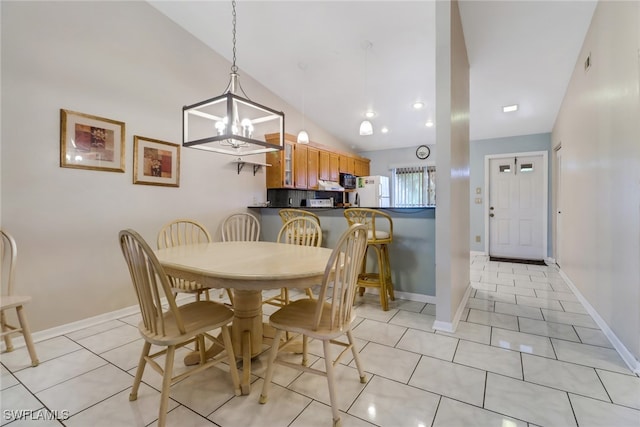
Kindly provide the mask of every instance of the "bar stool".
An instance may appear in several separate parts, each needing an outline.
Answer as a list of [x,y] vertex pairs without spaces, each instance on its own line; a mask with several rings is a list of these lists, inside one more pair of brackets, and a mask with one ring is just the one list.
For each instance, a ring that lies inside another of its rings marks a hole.
[[[365,287],[374,287],[379,289],[380,299],[381,305],[384,311],[388,311],[388,299],[395,300],[391,272],[389,257],[388,246],[392,241],[393,237],[393,221],[389,215],[377,209],[361,208],[349,208],[344,211],[344,215],[349,225],[350,226],[357,223],[366,225],[368,229],[368,233],[367,246],[357,283],[361,297],[364,293]],[[366,262],[369,249],[374,251],[377,264],[377,268],[378,272],[367,272]]]

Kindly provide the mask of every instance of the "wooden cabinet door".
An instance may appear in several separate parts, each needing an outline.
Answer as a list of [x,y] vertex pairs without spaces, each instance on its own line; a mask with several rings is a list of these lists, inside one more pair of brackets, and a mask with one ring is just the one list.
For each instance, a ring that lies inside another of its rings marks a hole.
[[284,148],[282,151],[266,153],[265,158],[266,163],[271,164],[271,166],[266,168],[266,188],[293,188],[294,180],[293,169],[294,171],[293,145],[290,142],[284,141]]
[[339,159],[340,161],[340,172],[343,173],[355,174],[355,160],[353,157],[341,154]]
[[295,188],[300,189],[307,189],[307,146],[298,144],[294,148],[294,184]]
[[339,154],[335,153],[329,153],[329,178],[327,178],[331,181],[338,182],[339,180],[339,171],[340,173],[339,164],[339,158],[340,158]]
[[318,173],[319,179],[326,180],[331,180],[330,167],[330,157],[331,155],[329,151],[323,150],[319,150],[319,168]]
[[367,159],[361,158],[359,158],[355,160],[355,175],[358,176],[369,176],[370,174],[370,161]]
[[307,147],[307,189],[318,189],[319,167],[319,150],[312,147]]

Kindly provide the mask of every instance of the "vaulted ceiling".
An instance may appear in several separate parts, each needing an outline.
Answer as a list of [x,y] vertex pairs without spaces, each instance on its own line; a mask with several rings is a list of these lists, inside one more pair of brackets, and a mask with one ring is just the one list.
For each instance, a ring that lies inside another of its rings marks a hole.
[[[248,74],[296,108],[311,120],[357,151],[376,150],[435,143],[435,127],[426,127],[426,121],[435,119],[435,1],[241,1],[237,1],[237,62],[241,75]],[[490,1],[473,0],[459,2],[470,67],[470,136],[472,140],[550,132],[576,62],[595,7],[597,1]],[[232,1],[153,1],[149,3],[228,60],[232,60]],[[367,109],[373,110],[374,135],[360,137],[358,129]],[[519,111],[505,115],[500,107],[518,103]],[[413,104],[417,101],[424,102],[424,108],[415,111]],[[381,133],[382,126],[388,127],[388,133]],[[286,129],[293,134],[300,129]]]

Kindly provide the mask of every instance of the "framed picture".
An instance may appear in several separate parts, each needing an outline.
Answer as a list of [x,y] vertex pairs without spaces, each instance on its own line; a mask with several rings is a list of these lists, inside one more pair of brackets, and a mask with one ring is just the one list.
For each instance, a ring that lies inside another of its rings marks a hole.
[[125,123],[118,121],[77,112],[60,109],[61,133],[60,166],[64,167],[119,172],[125,172]]
[[134,138],[134,166],[133,183],[136,184],[155,185],[179,187],[180,159],[180,146],[175,144],[135,135]]

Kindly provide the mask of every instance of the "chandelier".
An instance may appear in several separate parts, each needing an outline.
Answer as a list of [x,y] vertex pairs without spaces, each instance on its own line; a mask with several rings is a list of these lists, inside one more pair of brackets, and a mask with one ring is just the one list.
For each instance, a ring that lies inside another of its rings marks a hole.
[[[233,48],[233,58],[229,83],[225,91],[222,95],[183,107],[183,146],[225,154],[237,156],[258,154],[281,150],[284,146],[284,113],[275,110],[250,100],[240,85],[238,70],[236,63],[236,1],[232,0]],[[279,133],[278,145],[267,141],[267,136]]]

